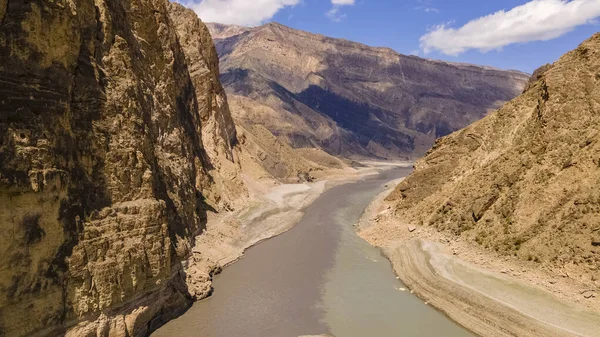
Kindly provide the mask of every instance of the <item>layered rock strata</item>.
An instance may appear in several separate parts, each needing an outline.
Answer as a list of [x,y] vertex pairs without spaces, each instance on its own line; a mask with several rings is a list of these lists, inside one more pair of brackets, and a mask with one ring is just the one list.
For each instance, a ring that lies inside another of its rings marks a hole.
[[201,233],[206,224],[207,212],[231,209],[248,194],[241,179],[236,132],[218,76],[218,59],[208,31],[193,13],[165,0],[104,0],[4,1],[0,2],[0,224],[0,336],[68,335],[87,336],[142,336],[183,310],[192,300],[185,283],[186,276],[180,262],[189,256],[195,235]]

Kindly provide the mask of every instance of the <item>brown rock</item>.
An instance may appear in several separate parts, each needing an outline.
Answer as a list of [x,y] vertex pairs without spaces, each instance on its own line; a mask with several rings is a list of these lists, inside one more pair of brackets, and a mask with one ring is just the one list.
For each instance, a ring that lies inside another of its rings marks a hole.
[[[8,337],[40,334],[59,335],[74,328],[74,335],[130,336],[147,334],[146,326],[156,327],[189,305],[191,298],[182,282],[180,261],[189,255],[195,234],[205,229],[208,210],[229,209],[248,195],[241,179],[237,136],[218,76],[218,59],[208,31],[193,13],[165,0],[134,0],[129,7],[120,2],[103,0],[11,1],[0,0],[0,224],[0,268],[4,271],[0,277],[0,334]],[[102,312],[111,312],[113,316],[98,316]],[[171,20],[169,10],[177,16],[177,20]]]
[[2,22],[7,9],[8,0],[0,0],[0,23]]
[[552,66],[552,64],[546,64],[536,69],[530,78],[525,88],[525,92],[526,91],[538,81],[542,78],[544,73],[549,70]]
[[472,216],[475,222],[479,221],[483,216],[487,210],[491,207],[498,197],[496,194],[491,193],[483,197],[477,199],[472,206]]

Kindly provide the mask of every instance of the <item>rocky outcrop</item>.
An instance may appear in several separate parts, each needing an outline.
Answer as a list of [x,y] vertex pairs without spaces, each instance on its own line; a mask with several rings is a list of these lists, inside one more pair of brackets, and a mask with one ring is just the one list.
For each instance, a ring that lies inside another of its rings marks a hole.
[[[255,28],[246,28],[208,23],[221,59],[222,81],[228,93],[236,121],[242,125],[260,124],[276,135],[284,137],[295,148],[321,148],[334,155],[351,156],[375,156],[387,158],[417,156],[425,152],[437,137],[444,136],[477,120],[522,92],[529,76],[515,71],[504,71],[485,67],[428,60],[413,56],[405,56],[385,48],[376,48],[340,39],[335,39],[300,31],[274,23]],[[259,114],[247,113],[251,110],[263,112]]]
[[0,3],[0,224],[0,336],[54,335],[66,332],[70,336],[140,336],[157,327],[186,307],[192,299],[186,288],[181,261],[189,256],[194,236],[204,229],[208,211],[233,208],[246,194],[240,175],[236,132],[218,76],[218,60],[208,32],[193,13],[165,0],[106,0],[4,1]]
[[597,186],[600,182],[600,63],[600,34],[596,34],[551,66],[546,66],[536,73],[528,88],[522,95],[503,106],[500,110],[466,128],[439,140],[426,156],[415,165],[415,171],[388,198],[395,206],[396,217],[416,224],[428,226],[453,234],[498,254],[528,261],[553,274],[577,281],[589,289],[598,289],[600,285],[600,248],[598,244],[600,232],[600,195]]
[[236,127],[231,115],[226,95],[219,79],[219,59],[209,31],[194,12],[176,3],[169,3],[169,14],[185,56],[198,104],[198,111],[200,119],[202,143],[211,162],[208,168],[212,180],[203,189],[205,198],[217,209],[232,209],[237,198],[243,197],[247,194],[240,174],[241,170],[240,162],[241,148],[238,144]]
[[210,31],[211,35],[215,40],[215,41],[222,42],[223,40],[233,36],[238,36],[250,31],[254,28],[249,27],[234,25],[223,24],[215,23],[208,23],[206,24]]

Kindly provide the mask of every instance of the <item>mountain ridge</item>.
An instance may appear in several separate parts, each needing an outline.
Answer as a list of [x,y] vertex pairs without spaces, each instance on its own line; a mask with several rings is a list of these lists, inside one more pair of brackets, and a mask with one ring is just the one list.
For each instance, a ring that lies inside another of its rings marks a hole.
[[461,62],[448,61],[423,57],[417,55],[405,54],[385,46],[375,46],[343,38],[330,37],[326,35],[293,28],[274,21],[259,26],[249,27],[243,26],[222,24],[213,22],[206,22],[205,24],[208,28],[215,41],[222,40],[249,32],[255,32],[270,27],[274,27],[285,30],[290,33],[307,36],[313,36],[318,37],[322,41],[337,43],[341,45],[351,45],[355,47],[360,46],[366,50],[378,50],[383,53],[396,54],[404,57],[413,58],[435,63],[440,63],[457,66],[481,68],[480,69],[514,73],[527,76],[532,76],[529,73],[514,69],[503,69],[491,66]]
[[[278,119],[287,120],[293,114],[299,121],[297,129],[282,131],[272,123],[263,121],[257,115],[252,122],[261,123],[273,133],[285,135],[292,147],[318,146],[333,155],[390,158],[406,158],[418,156],[426,151],[437,137],[445,135],[478,119],[520,93],[530,76],[517,71],[504,71],[481,66],[435,61],[400,54],[388,48],[372,47],[359,43],[296,30],[277,23],[270,23],[254,28],[229,28],[225,25],[207,25],[212,35],[221,60],[221,78],[234,107],[242,97],[252,100],[255,105],[266,106],[280,114]],[[234,116],[241,109],[233,108]]]

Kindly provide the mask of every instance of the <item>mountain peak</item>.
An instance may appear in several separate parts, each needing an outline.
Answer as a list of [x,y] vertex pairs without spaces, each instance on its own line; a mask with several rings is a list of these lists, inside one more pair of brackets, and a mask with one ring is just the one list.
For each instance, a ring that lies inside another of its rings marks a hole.
[[205,24],[209,30],[210,34],[212,35],[213,39],[225,39],[234,36],[242,34],[249,31],[253,30],[255,28],[235,25],[231,25],[216,23],[205,23]]
[[211,23],[206,24],[216,42],[247,33],[252,33],[251,38],[257,38],[264,37],[260,32],[269,32],[276,35],[268,37],[272,40],[279,37],[278,42],[284,44],[288,42],[294,37],[298,37],[314,41],[316,43],[321,43],[335,45],[341,48],[350,48],[364,50],[374,53],[396,57],[405,57],[417,59],[429,62],[464,68],[470,67],[493,71],[510,72],[520,75],[527,76],[531,75],[517,70],[506,70],[484,65],[445,61],[420,57],[413,55],[408,55],[400,53],[391,48],[383,46],[372,46],[342,38],[336,38],[293,28],[280,23],[273,21],[257,27],[245,27],[241,26]]

